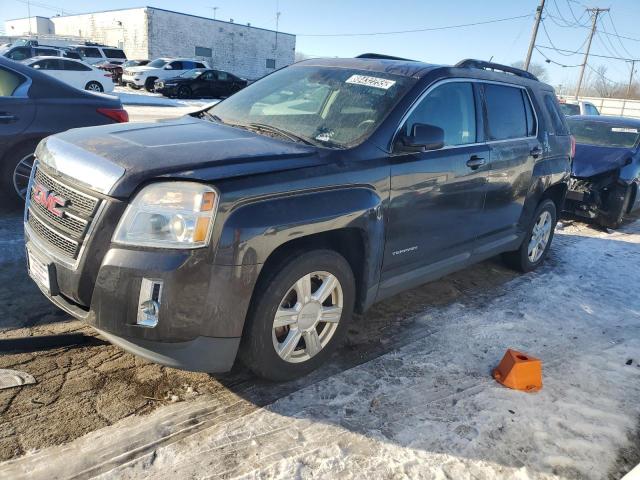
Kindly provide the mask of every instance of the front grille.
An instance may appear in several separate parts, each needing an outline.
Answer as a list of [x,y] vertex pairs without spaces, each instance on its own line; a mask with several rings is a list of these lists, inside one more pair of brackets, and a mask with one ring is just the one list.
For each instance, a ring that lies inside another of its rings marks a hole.
[[41,183],[50,191],[52,191],[69,201],[71,208],[81,214],[89,216],[93,215],[99,202],[99,199],[83,193],[76,189],[69,187],[47,174],[42,170],[37,168],[35,178],[35,183]]
[[[100,203],[100,199],[91,195],[87,194],[52,176],[36,165],[36,169],[29,197],[28,218],[27,222],[32,231],[44,242],[58,253],[73,260],[77,259],[86,236]],[[43,185],[44,189],[67,201],[63,207],[58,207],[63,213],[61,217],[54,214],[43,205],[34,200],[34,189],[39,184]]]

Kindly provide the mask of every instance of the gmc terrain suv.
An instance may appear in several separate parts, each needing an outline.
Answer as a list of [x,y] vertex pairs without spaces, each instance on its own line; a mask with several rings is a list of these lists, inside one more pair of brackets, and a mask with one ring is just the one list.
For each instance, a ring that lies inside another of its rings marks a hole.
[[309,60],[281,69],[212,107],[182,119],[146,124],[113,125],[73,130],[47,138],[38,147],[25,213],[26,246],[30,273],[45,295],[60,308],[90,324],[114,344],[152,361],[184,369],[214,372],[229,371],[237,356],[257,374],[279,381],[305,374],[324,362],[345,334],[353,310],[362,312],[377,301],[500,253],[511,266],[526,272],[538,267],[548,252],[570,173],[572,141],[553,89],[523,70],[469,59],[452,66],[440,66],[368,53],[358,58]]

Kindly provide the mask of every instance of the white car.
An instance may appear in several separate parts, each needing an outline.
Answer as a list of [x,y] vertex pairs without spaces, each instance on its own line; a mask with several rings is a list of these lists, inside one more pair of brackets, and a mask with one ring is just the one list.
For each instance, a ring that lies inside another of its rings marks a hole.
[[73,45],[69,47],[71,50],[78,52],[84,62],[91,65],[108,61],[115,64],[121,64],[127,61],[127,57],[123,49],[115,47],[111,47],[103,45],[93,44],[82,44],[80,45]]
[[185,58],[158,58],[144,66],[126,68],[123,72],[122,78],[122,82],[136,89],[143,87],[150,92],[154,92],[154,84],[156,80],[176,77],[187,71],[194,69],[208,69],[210,68],[206,62]]
[[577,115],[600,115],[600,113],[596,107],[591,102],[579,100],[571,100],[560,98],[559,99],[560,106],[563,113],[568,116]]
[[112,92],[114,88],[112,77],[110,73],[93,67],[80,61],[66,58],[56,57],[36,57],[23,61],[23,63],[30,66],[77,88],[97,92]]

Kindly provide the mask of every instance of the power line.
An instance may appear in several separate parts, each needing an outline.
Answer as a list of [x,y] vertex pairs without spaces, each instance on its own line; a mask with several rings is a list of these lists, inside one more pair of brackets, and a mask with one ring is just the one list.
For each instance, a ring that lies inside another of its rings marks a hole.
[[552,63],[559,66],[567,68],[571,68],[580,67],[582,66],[582,64],[570,65],[564,64],[556,61],[548,57],[544,52],[540,50],[540,48],[544,48],[546,47],[541,47],[536,45],[535,47],[536,51],[542,55],[545,59],[547,63]]
[[[596,54],[590,53],[589,55],[593,57],[609,59],[621,60],[628,61],[640,61],[639,59],[611,56]],[[561,52],[565,52],[574,54],[584,54],[584,52],[567,50],[566,49],[554,48],[549,46],[543,45],[536,45],[536,48],[540,48],[550,50],[556,50]]]
[[553,41],[552,41],[547,29],[544,20],[542,23],[544,33],[552,47],[556,50],[557,53],[564,56],[570,56],[574,53],[578,53],[585,45],[587,41],[587,37],[583,42],[575,51],[571,51],[571,53],[562,53],[562,49],[558,49],[555,45]]
[[376,32],[350,33],[322,34],[295,34],[300,37],[342,37],[365,36],[388,35],[402,34],[432,31],[444,30],[476,26],[527,18],[531,17],[531,14],[495,19],[477,22],[437,27],[428,27],[416,29],[396,31]]
[[632,55],[626,48],[622,41],[620,36],[617,31],[617,29],[614,22],[610,11],[608,15],[609,16],[607,16],[613,28],[616,37],[621,46],[627,55],[632,56]]
[[57,6],[44,3],[27,0],[14,0],[25,5],[29,6],[33,6],[61,13],[63,14],[68,13],[73,14],[74,12]]

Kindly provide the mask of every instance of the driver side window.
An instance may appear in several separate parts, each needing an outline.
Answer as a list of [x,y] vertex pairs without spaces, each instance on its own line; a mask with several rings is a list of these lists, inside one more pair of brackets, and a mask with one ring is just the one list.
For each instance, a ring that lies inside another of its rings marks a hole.
[[445,146],[454,146],[475,143],[477,139],[476,126],[476,114],[473,87],[470,82],[449,82],[437,87],[428,94],[413,111],[407,120],[402,132],[406,135],[412,133],[413,125],[417,123],[430,125],[439,127],[443,129]]

